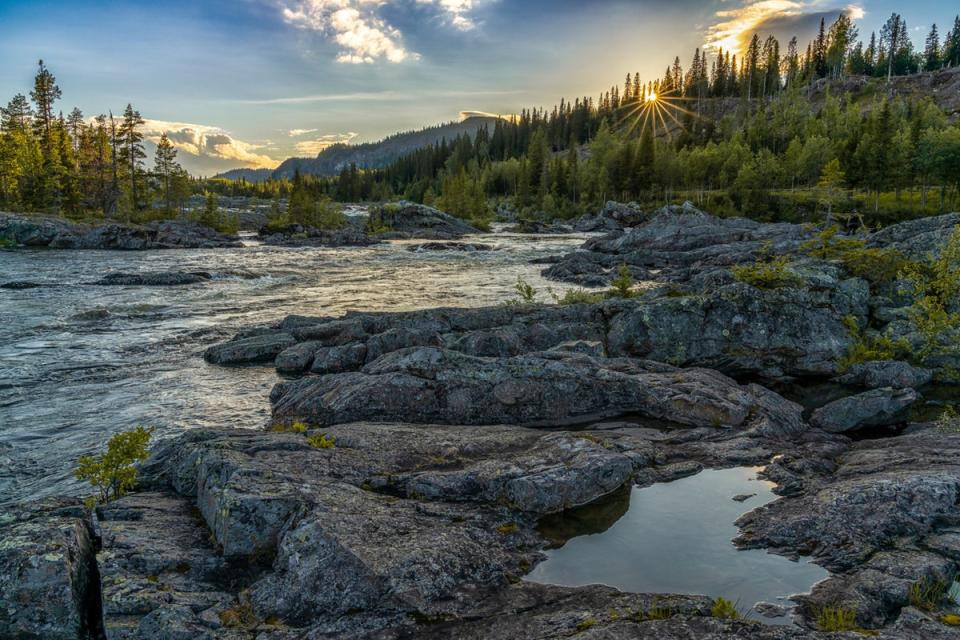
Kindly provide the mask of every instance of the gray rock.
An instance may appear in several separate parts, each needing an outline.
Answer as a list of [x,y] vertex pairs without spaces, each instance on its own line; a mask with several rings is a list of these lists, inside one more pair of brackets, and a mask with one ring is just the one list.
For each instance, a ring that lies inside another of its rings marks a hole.
[[909,408],[918,400],[919,396],[913,389],[895,389],[887,387],[868,391],[834,401],[814,411],[810,420],[812,425],[832,433],[843,433],[868,427],[894,425],[905,421]]
[[178,286],[195,284],[210,281],[209,275],[204,273],[170,272],[149,272],[135,273],[113,272],[92,284],[103,286]]
[[365,246],[380,244],[380,240],[369,236],[364,230],[350,225],[337,229],[318,229],[314,227],[292,224],[280,230],[265,227],[260,229],[258,240],[267,245],[291,247],[332,247]]
[[873,389],[887,387],[898,389],[922,387],[932,381],[933,375],[932,370],[916,367],[902,361],[874,361],[854,365],[848,368],[844,374],[836,378],[837,382],[847,385],[858,386]]
[[327,374],[348,372],[359,370],[363,365],[367,356],[367,346],[363,344],[350,344],[346,345],[320,348],[315,351],[311,372],[319,374]]
[[304,342],[298,342],[287,348],[277,355],[274,364],[278,372],[291,374],[300,373],[309,370],[314,361],[315,354],[320,347],[322,343],[318,341],[308,341]]
[[493,245],[478,243],[442,242],[429,242],[413,245],[406,246],[406,251],[415,252],[456,251],[467,252],[490,251],[494,249]]
[[53,640],[72,640],[100,637],[99,616],[95,613],[100,607],[99,580],[95,558],[96,546],[89,513],[79,501],[53,499],[26,507],[12,507],[0,515],[0,638],[41,638]]
[[407,201],[393,202],[370,210],[370,222],[375,226],[388,227],[390,231],[379,236],[387,238],[420,238],[446,240],[457,239],[465,235],[480,233],[479,230],[460,219],[431,207]]
[[918,260],[926,259],[931,255],[937,255],[941,246],[946,243],[954,229],[960,222],[960,213],[952,213],[944,215],[910,220],[889,226],[870,235],[867,243],[872,246],[895,249],[906,255],[909,259]]
[[752,609],[765,618],[781,618],[787,616],[787,608],[779,604],[768,602],[757,602]]
[[296,339],[288,333],[271,333],[247,338],[236,339],[219,345],[215,345],[207,349],[204,354],[204,358],[210,363],[222,365],[268,362],[274,361],[282,352],[296,344]]

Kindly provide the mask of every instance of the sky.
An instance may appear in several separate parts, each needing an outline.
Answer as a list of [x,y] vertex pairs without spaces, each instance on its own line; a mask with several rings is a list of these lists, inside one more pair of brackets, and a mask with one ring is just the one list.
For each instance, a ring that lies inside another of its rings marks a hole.
[[272,167],[290,156],[312,156],[332,143],[375,141],[389,134],[458,119],[463,112],[513,114],[526,107],[551,107],[562,97],[595,96],[637,70],[645,80],[658,78],[677,54],[686,67],[696,47],[735,47],[755,31],[776,34],[784,43],[795,34],[805,44],[824,15],[830,23],[842,11],[855,18],[863,37],[878,29],[894,9],[903,14],[919,46],[934,21],[946,33],[958,8],[938,0],[860,0],[852,4],[830,0],[219,0],[118,1],[0,0],[0,103],[19,93],[28,94],[39,58],[56,76],[64,96],[59,106],[66,114],[75,106],[89,116],[134,105],[147,120],[145,135],[154,142],[165,131],[179,150],[179,161],[194,174],[209,175],[234,167]]

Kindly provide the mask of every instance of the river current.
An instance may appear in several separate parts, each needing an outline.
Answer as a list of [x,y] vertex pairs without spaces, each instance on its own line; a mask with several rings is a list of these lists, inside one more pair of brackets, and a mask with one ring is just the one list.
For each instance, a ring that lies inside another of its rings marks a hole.
[[[201,358],[205,348],[248,326],[276,321],[289,314],[340,315],[350,310],[399,311],[441,306],[476,307],[512,299],[517,278],[522,276],[546,297],[547,286],[559,291],[564,286],[542,280],[532,259],[572,251],[587,236],[538,236],[497,233],[463,239],[495,245],[490,252],[408,252],[407,246],[417,241],[400,241],[364,248],[280,248],[252,244],[242,249],[148,251],[144,252],[24,250],[0,251],[0,282],[27,281],[50,286],[19,290],[0,289],[0,504],[81,491],[70,473],[78,456],[100,450],[111,434],[142,424],[156,426],[156,438],[170,437],[185,429],[209,426],[261,429],[269,420],[269,390],[279,379],[272,367],[225,368],[209,365]],[[236,270],[250,270],[256,277],[224,276],[201,284],[175,287],[97,286],[88,284],[113,271],[202,271],[227,274]]]

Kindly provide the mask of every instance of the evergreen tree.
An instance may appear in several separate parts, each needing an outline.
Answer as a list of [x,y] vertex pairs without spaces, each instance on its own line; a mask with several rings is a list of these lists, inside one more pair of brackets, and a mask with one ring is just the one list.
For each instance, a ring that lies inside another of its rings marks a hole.
[[888,83],[891,79],[894,72],[894,63],[898,52],[902,46],[902,41],[905,31],[905,23],[899,14],[893,13],[881,29],[880,42],[886,57],[887,65],[887,75]]
[[141,199],[143,195],[142,183],[143,177],[143,160],[147,157],[143,145],[143,136],[139,129],[145,122],[138,111],[133,109],[132,105],[128,104],[125,110],[123,119],[117,130],[117,142],[119,146],[118,159],[126,173],[129,202],[129,212],[135,212],[142,208]]
[[924,58],[924,69],[929,70],[936,70],[940,65],[941,57],[939,35],[937,25],[933,24],[927,37],[923,56]]
[[174,196],[174,185],[175,177],[181,169],[176,161],[177,151],[170,142],[165,131],[161,136],[156,148],[154,172],[159,182],[165,208],[167,212],[171,212],[173,208]]

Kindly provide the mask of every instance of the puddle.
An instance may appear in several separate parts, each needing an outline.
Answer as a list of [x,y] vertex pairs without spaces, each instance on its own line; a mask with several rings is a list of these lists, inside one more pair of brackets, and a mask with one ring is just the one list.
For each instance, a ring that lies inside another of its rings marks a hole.
[[[826,570],[807,561],[796,562],[761,550],[737,550],[730,541],[738,534],[734,522],[740,515],[776,499],[771,483],[756,479],[757,468],[706,470],[694,476],[643,488],[627,488],[585,507],[543,519],[539,530],[558,547],[546,551],[547,558],[524,579],[534,582],[571,586],[603,584],[629,592],[677,593],[700,594],[732,600],[749,617],[773,624],[791,624],[790,615],[769,619],[751,611],[754,604],[763,600],[790,608],[789,595],[808,592],[815,583],[829,576]],[[732,499],[747,494],[757,494],[741,503]]]

